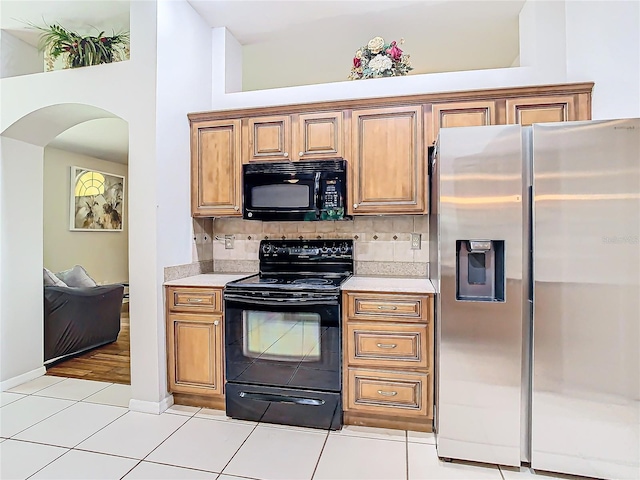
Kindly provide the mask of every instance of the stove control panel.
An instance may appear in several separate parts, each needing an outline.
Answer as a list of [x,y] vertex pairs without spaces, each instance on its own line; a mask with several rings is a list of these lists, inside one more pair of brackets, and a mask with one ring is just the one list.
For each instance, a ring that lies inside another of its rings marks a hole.
[[353,240],[264,240],[260,242],[260,260],[267,260],[271,259],[280,261],[284,258],[288,258],[292,260],[315,260],[319,261],[332,258],[349,259],[353,259]]

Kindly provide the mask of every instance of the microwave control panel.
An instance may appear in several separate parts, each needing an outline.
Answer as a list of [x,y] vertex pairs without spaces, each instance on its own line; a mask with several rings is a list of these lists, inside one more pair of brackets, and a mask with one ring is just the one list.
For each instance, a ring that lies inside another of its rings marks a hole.
[[324,180],[323,185],[323,195],[322,208],[325,210],[334,210],[342,206],[341,191],[341,184],[340,179],[328,179]]

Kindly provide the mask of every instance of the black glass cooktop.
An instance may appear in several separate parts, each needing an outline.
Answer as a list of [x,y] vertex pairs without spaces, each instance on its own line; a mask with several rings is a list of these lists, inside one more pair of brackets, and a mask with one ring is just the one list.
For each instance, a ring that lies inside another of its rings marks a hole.
[[279,275],[275,276],[258,274],[235,281],[227,284],[227,287],[254,288],[303,289],[337,289],[350,275],[286,275]]

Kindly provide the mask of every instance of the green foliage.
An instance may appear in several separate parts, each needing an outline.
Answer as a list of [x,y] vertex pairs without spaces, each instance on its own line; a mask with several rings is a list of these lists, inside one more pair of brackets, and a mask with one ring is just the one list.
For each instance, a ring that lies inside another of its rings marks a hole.
[[75,32],[65,28],[58,24],[53,24],[47,27],[32,26],[41,31],[38,48],[41,52],[49,49],[51,56],[54,60],[62,55],[67,54],[66,61],[68,67],[73,68],[114,62],[124,60],[129,46],[129,33],[127,32],[105,36],[104,30],[95,36],[82,36]]

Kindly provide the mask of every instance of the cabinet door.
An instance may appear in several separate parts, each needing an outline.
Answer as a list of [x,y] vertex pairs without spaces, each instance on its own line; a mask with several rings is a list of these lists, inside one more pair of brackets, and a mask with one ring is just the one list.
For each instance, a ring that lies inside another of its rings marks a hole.
[[421,106],[358,110],[352,111],[352,120],[353,150],[350,165],[350,214],[410,214],[426,213],[426,167],[427,153],[423,145],[423,132]]
[[574,97],[570,95],[563,96],[533,97],[506,100],[507,124],[513,124],[530,125],[533,123],[556,122],[570,121],[577,120],[576,114],[575,101]]
[[191,203],[193,216],[215,217],[222,216],[241,216],[241,156],[240,152],[241,126],[240,120],[225,120],[197,123],[193,123],[191,127]]
[[171,392],[204,395],[223,394],[223,346],[222,342],[223,330],[222,315],[213,315],[170,313],[168,317],[167,337],[168,341],[168,356],[169,388]]
[[342,120],[343,116],[343,112],[327,112],[329,113],[309,114],[300,114],[297,118],[296,140],[294,141],[296,157],[297,160],[310,160],[343,157],[343,124]]
[[470,126],[475,126],[492,125],[496,124],[496,110],[494,101],[466,101],[462,102],[451,102],[432,105],[432,126],[429,144],[435,143],[440,128]]
[[291,155],[291,125],[290,116],[286,115],[274,116],[250,118],[247,121],[247,133],[246,138],[244,162],[247,163],[255,161],[285,161],[290,159]]

